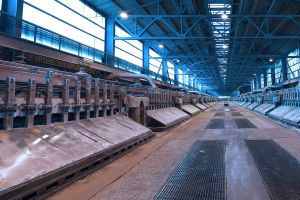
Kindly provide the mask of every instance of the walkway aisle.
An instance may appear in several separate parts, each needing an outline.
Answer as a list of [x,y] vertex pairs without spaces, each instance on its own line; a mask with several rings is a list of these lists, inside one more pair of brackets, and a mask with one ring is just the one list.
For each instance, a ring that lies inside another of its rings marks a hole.
[[300,159],[300,132],[292,129],[285,128],[271,121],[246,110],[231,106],[225,108],[220,104],[194,117],[175,128],[165,132],[158,133],[153,140],[130,153],[99,170],[82,180],[75,183],[69,187],[49,198],[55,200],[65,199],[80,200],[88,199],[97,200],[134,200],[132,199],[145,200],[155,198],[177,166],[192,146],[195,141],[199,140],[203,141],[212,140],[224,140],[226,145],[225,152],[226,185],[225,186],[226,195],[228,200],[248,200],[246,199],[265,200],[270,199],[266,185],[263,181],[253,157],[253,152],[249,150],[250,146],[246,144],[245,140],[273,140],[281,146],[299,161]]

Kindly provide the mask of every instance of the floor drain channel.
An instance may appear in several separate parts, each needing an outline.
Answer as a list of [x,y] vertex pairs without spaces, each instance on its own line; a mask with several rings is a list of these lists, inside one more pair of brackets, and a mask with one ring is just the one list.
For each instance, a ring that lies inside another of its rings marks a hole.
[[247,147],[251,153],[255,163],[263,180],[266,185],[271,199],[276,200],[296,200],[300,199],[300,163],[292,156],[278,144],[272,140],[246,140]]
[[226,199],[226,192],[225,169],[225,141],[221,140],[216,141],[196,141],[190,150],[182,161],[177,167],[168,180],[162,189],[158,194],[156,198],[158,200],[175,199],[179,200],[188,199],[190,200],[207,199],[221,200]]
[[239,129],[248,128],[257,128],[254,124],[247,119],[245,118],[241,119],[235,119],[235,123],[236,121],[237,126]]
[[224,119],[211,119],[206,128],[207,129],[224,129]]

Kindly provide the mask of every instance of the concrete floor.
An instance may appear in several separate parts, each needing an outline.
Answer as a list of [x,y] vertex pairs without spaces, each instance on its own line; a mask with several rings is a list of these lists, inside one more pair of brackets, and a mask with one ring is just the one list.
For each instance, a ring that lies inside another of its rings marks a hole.
[[[300,161],[300,132],[291,128],[286,128],[252,112],[236,107],[224,108],[221,104],[201,113],[169,131],[157,133],[156,137],[151,141],[128,154],[59,192],[50,197],[51,200],[63,200],[68,199],[77,200],[83,200],[87,199],[96,200],[127,200],[142,199],[144,200],[153,199],[160,190],[172,172],[179,163],[190,148],[195,140],[222,140],[227,140],[226,155],[227,200],[268,200],[269,196],[256,168],[245,144],[244,139],[273,139]],[[238,129],[236,124],[233,118],[246,118],[256,125],[258,129]],[[225,129],[204,129],[212,118],[217,119],[225,119]],[[239,112],[244,116],[232,116],[230,111],[234,110]],[[218,112],[224,112],[225,109],[225,116],[214,116]]]

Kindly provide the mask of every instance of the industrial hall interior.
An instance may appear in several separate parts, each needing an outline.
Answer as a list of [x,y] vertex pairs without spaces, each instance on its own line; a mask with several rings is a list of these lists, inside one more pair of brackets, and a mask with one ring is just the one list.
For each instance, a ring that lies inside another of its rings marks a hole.
[[0,200],[300,200],[300,0],[0,0]]

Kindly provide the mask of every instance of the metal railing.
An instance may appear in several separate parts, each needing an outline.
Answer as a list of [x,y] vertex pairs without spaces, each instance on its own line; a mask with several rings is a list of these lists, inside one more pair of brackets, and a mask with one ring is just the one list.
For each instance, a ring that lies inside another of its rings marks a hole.
[[[109,55],[99,50],[66,37],[44,28],[27,21],[20,19],[18,19],[5,13],[0,10],[0,32],[8,35],[16,37],[49,47],[80,57],[87,58],[99,63],[103,63],[111,67],[122,69],[128,71],[135,73],[141,73],[149,75],[152,79],[160,80],[173,85],[175,81],[169,77],[165,77],[152,71],[144,69],[141,67],[119,58],[113,55]],[[192,89],[196,89],[184,84],[180,84],[185,88]]]

